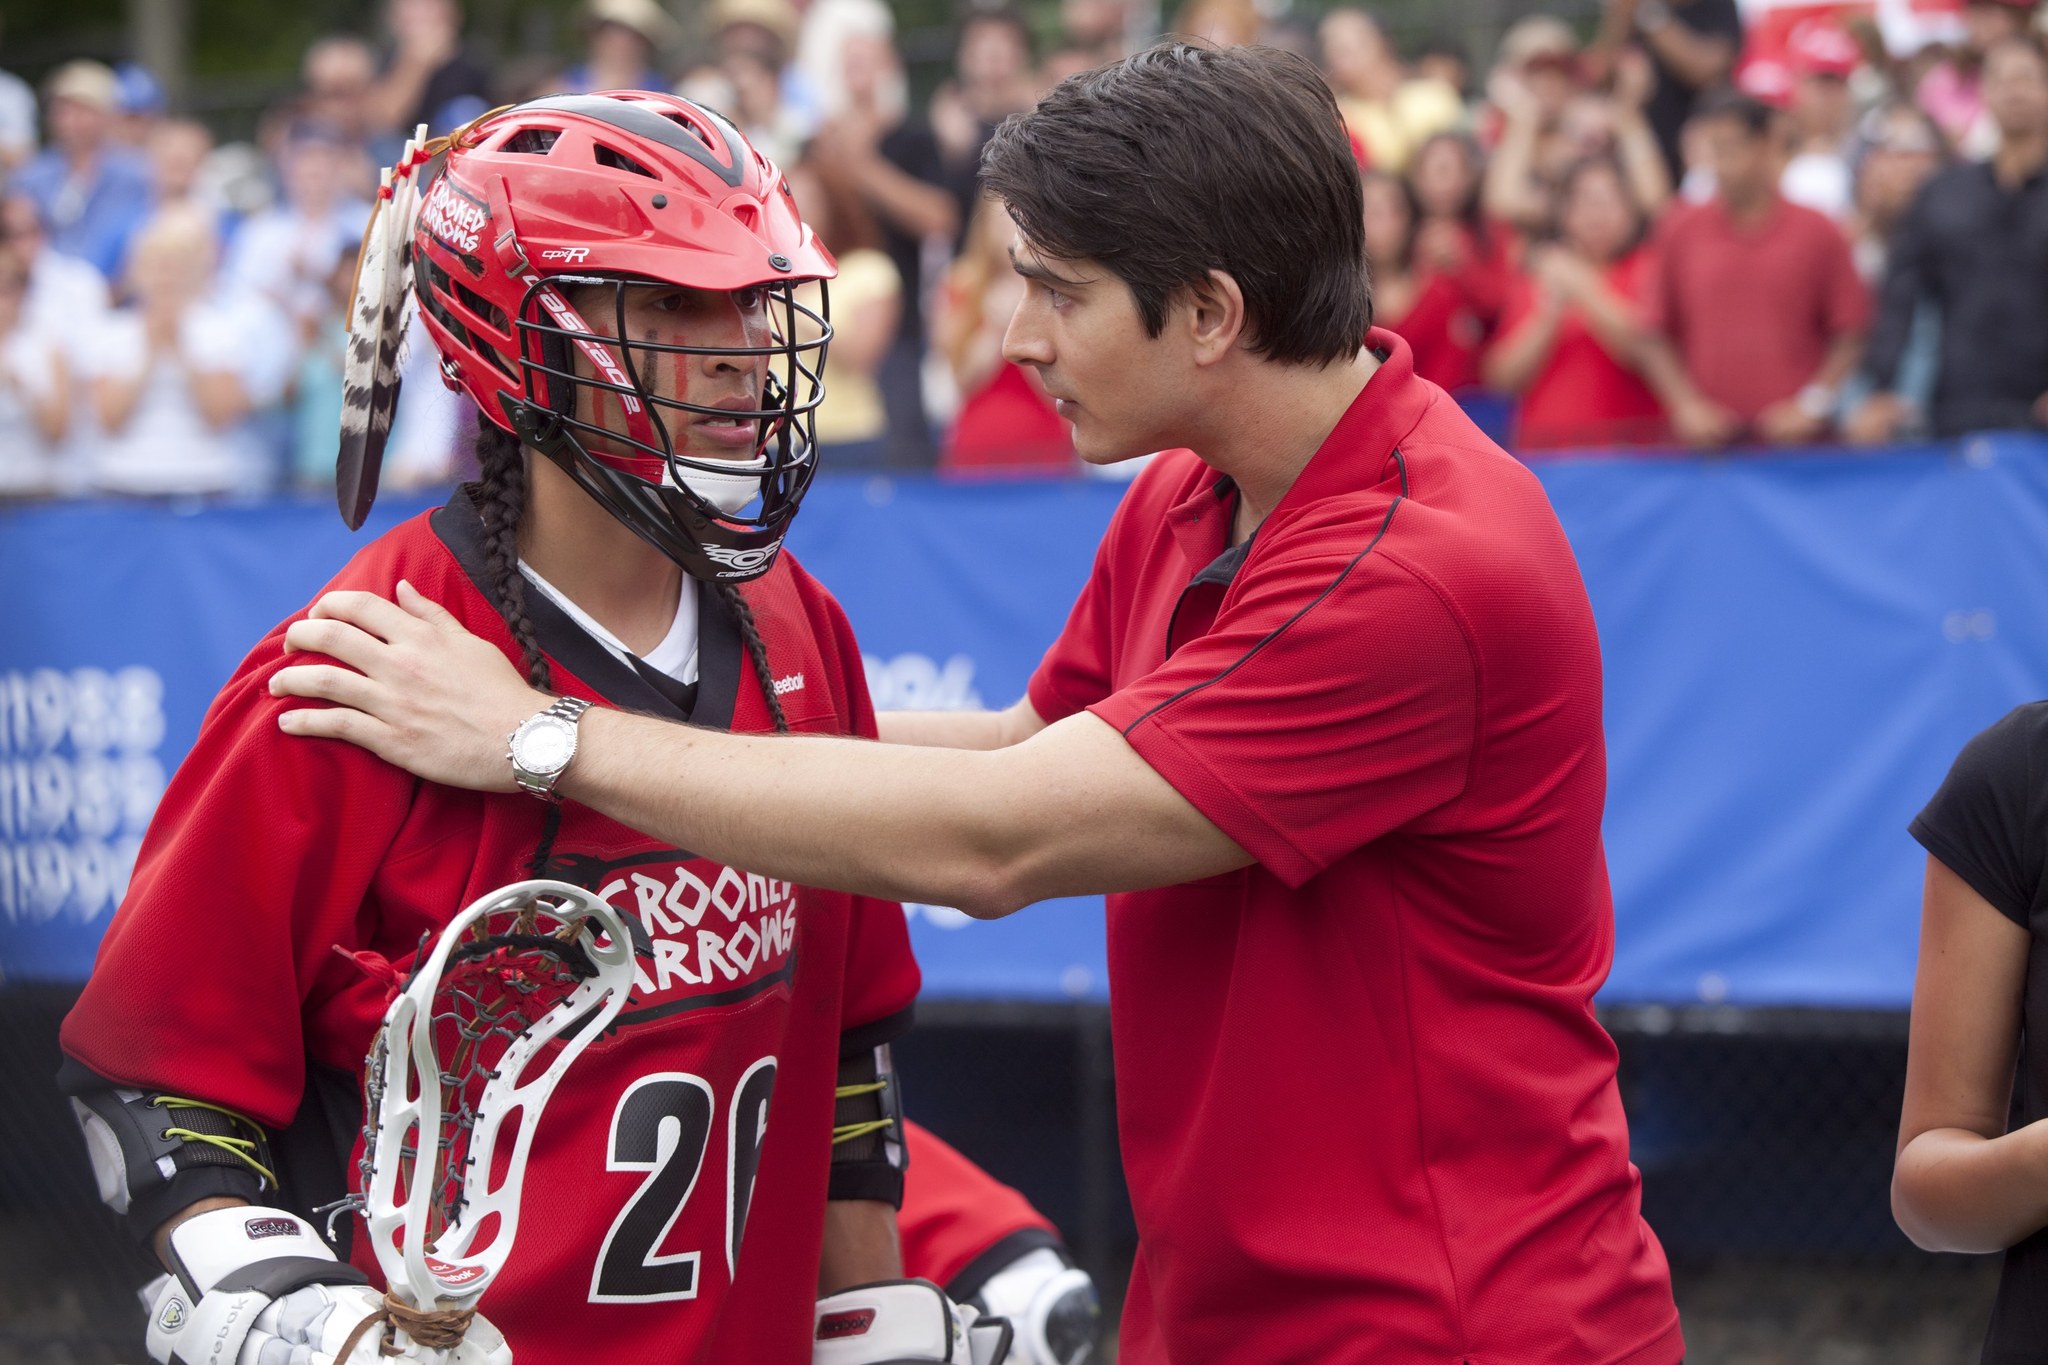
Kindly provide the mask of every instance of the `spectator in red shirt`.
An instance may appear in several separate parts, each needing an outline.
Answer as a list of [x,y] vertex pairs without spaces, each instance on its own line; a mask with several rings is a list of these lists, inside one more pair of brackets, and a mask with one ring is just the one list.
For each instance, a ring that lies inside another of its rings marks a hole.
[[1648,331],[1642,354],[1643,372],[1663,399],[1678,438],[1690,444],[1715,448],[1743,439],[1781,444],[1811,442],[1827,434],[1839,387],[1860,360],[1871,304],[1842,231],[1825,216],[1784,200],[1777,189],[1781,160],[1768,107],[1746,94],[1726,93],[1708,102],[1696,119],[1717,183],[1713,200],[1675,210],[1655,234],[1656,266],[1644,298]]
[[[1020,700],[1002,712],[899,713],[872,744],[813,735],[750,738],[592,707],[558,790],[655,837],[761,874],[1004,915],[1051,895],[1106,891],[1120,1145],[1141,1241],[1120,1327],[1121,1365],[1264,1361],[1389,1365],[1676,1365],[1684,1348],[1662,1249],[1642,1218],[1611,1042],[1591,1004],[1612,960],[1613,917],[1600,832],[1605,783],[1599,646],[1583,582],[1541,484],[1414,371],[1408,346],[1371,323],[1356,169],[1332,94],[1307,61],[1275,49],[1165,43],[1056,89],[991,139],[984,176],[1016,222],[1015,268],[1029,282],[1004,344],[1011,358],[1041,373],[1092,465],[1155,453],[1124,499],[1065,627]],[[350,665],[286,669],[276,690],[351,703],[285,712],[287,734],[350,739],[407,766],[494,791],[512,787],[503,735],[550,702],[438,607],[400,588],[400,601],[333,593],[287,639]]]
[[1418,255],[1420,211],[1408,182],[1387,172],[1369,171],[1363,175],[1364,233],[1374,283],[1375,315],[1382,325],[1404,337],[1412,348],[1418,375],[1452,392],[1474,387],[1479,379],[1479,360],[1498,307],[1484,272],[1442,267],[1462,265],[1457,224],[1441,222],[1432,242],[1436,254],[1427,260]]
[[1511,445],[1521,454],[1570,447],[1656,443],[1668,435],[1660,403],[1636,368],[1641,336],[1639,300],[1647,273],[1647,257],[1641,246],[1645,223],[1613,158],[1591,158],[1569,170],[1557,193],[1554,240],[1538,244],[1529,253],[1528,272],[1511,283],[1500,338],[1487,354],[1482,372],[1489,388],[1521,396]]

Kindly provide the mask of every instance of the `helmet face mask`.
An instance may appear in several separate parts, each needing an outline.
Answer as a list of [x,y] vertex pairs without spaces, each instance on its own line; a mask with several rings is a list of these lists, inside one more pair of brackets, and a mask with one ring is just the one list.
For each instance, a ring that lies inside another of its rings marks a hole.
[[[628,321],[630,290],[675,290],[671,281],[565,273],[532,284],[518,315],[522,382],[534,399],[507,413],[525,442],[552,460],[638,534],[701,579],[743,581],[766,570],[816,470],[814,415],[824,396],[821,365],[831,332],[822,283],[818,309],[805,304],[788,283],[757,286],[767,332],[760,345],[712,346],[638,337]],[[729,361],[732,369],[753,371],[751,408],[690,401],[684,367],[706,359]],[[691,453],[686,428],[703,417],[753,423],[754,439],[745,453],[722,456]],[[759,495],[721,508],[695,489],[703,475],[731,477],[739,473],[757,482]],[[657,378],[673,365],[680,376],[669,394]]]
[[[488,418],[558,465],[629,529],[700,579],[739,582],[767,572],[815,470],[814,412],[823,399],[822,369],[831,331],[824,282],[837,268],[796,213],[785,179],[725,119],[683,99],[643,91],[541,100],[485,119],[456,144],[425,200],[412,239],[415,287],[447,381],[476,400]],[[635,318],[639,291],[659,291],[737,309],[747,320],[736,338],[723,326],[692,338],[689,327],[655,327]],[[708,420],[723,426],[728,439],[697,440],[695,428]],[[758,478],[758,495],[743,502],[706,491],[750,490]],[[735,421],[754,423],[753,441],[730,439]],[[797,293],[815,281],[815,308]]]

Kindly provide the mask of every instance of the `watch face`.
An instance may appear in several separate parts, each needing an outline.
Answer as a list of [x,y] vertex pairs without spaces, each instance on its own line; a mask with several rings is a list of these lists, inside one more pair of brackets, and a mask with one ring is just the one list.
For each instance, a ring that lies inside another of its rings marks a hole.
[[547,773],[559,770],[568,762],[573,753],[575,742],[575,727],[559,719],[551,717],[525,728],[519,738],[517,746],[518,765],[530,772]]

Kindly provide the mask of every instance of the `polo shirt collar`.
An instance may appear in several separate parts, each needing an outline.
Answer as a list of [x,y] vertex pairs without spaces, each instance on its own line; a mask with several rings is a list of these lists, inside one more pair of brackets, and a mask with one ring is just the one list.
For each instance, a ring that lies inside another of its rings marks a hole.
[[1352,494],[1377,485],[1389,475],[1396,447],[1411,434],[1434,399],[1435,389],[1415,375],[1414,358],[1408,343],[1391,331],[1376,327],[1368,333],[1367,345],[1382,362],[1269,516],[1269,520],[1332,496]]
[[[1415,376],[1412,350],[1396,333],[1377,327],[1368,332],[1367,345],[1382,362],[1269,516],[1269,520],[1327,497],[1353,493],[1381,482],[1387,475],[1396,446],[1412,432],[1432,400],[1431,388]],[[1189,582],[1227,585],[1247,558],[1256,535],[1235,546],[1228,546],[1230,522],[1236,511],[1236,487],[1228,476],[1216,474],[1165,514],[1169,530],[1189,563],[1203,566]]]

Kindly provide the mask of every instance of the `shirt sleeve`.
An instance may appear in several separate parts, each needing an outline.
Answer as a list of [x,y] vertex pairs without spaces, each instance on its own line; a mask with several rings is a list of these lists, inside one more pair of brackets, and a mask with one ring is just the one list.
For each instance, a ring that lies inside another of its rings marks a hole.
[[1914,838],[2004,915],[2025,927],[2041,894],[2048,830],[2044,830],[2039,783],[2048,754],[2048,702],[2020,707],[1972,739],[1959,754],[1941,787],[1908,828]]
[[[1477,670],[1466,634],[1440,595],[1417,574],[1355,537],[1338,537],[1327,524],[1318,536],[1307,527],[1256,554],[1210,632],[1182,646],[1163,666],[1089,709],[1119,730],[1135,750],[1208,818],[1290,886],[1298,886],[1344,855],[1455,800],[1465,788],[1476,728]],[[1370,520],[1376,533],[1397,511]],[[1303,545],[1305,530],[1322,545]]]
[[1831,222],[1824,222],[1824,264],[1827,280],[1826,302],[1828,313],[1825,330],[1830,337],[1861,333],[1870,325],[1872,308],[1869,289],[1856,269],[1848,238]]
[[1046,652],[1028,684],[1027,695],[1038,716],[1049,725],[1109,696],[1111,689],[1110,631],[1111,627],[1110,548],[1118,531],[1114,522],[1099,547],[1091,574],[1074,604],[1062,632]]
[[300,1104],[307,1063],[301,1010],[316,990],[334,989],[335,945],[361,943],[357,919],[413,802],[414,779],[345,743],[285,738],[275,724],[288,699],[269,697],[266,680],[284,661],[274,634],[215,701],[190,752],[177,771],[146,834],[129,889],[101,944],[93,973],[63,1026],[61,1042],[68,1055],[109,1080],[167,1090],[227,1106],[274,1127],[287,1124]]

